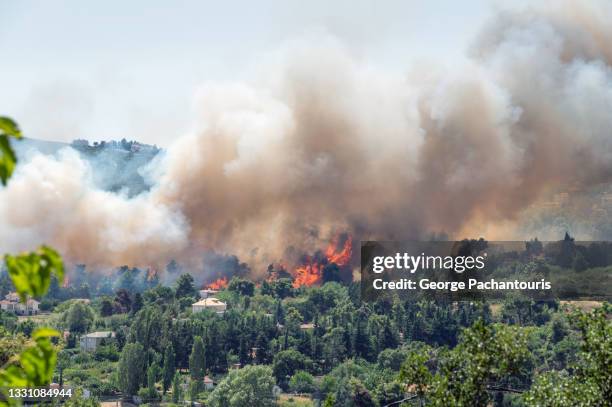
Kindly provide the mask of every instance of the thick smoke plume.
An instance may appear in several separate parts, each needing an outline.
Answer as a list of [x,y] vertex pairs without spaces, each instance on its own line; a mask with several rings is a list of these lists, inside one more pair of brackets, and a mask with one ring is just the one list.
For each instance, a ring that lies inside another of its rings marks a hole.
[[501,13],[484,29],[470,50],[470,62],[448,72],[436,67],[422,67],[403,76],[389,74],[351,56],[342,43],[325,33],[286,45],[272,64],[265,64],[261,78],[249,83],[205,83],[197,93],[195,130],[176,141],[148,170],[156,182],[152,190],[132,198],[90,188],[90,169],[70,150],[57,158],[39,155],[21,165],[8,187],[0,190],[0,251],[26,249],[43,242],[55,245],[72,261],[104,266],[157,264],[173,258],[195,258],[206,250],[236,254],[256,270],[271,262],[296,260],[301,254],[325,247],[331,235],[349,231],[356,240],[418,238],[442,231],[458,237],[483,233],[489,238],[515,238],[511,225],[521,211],[551,189],[571,185],[590,186],[612,180],[612,47],[612,9],[606,2],[556,2],[553,10],[533,9]]

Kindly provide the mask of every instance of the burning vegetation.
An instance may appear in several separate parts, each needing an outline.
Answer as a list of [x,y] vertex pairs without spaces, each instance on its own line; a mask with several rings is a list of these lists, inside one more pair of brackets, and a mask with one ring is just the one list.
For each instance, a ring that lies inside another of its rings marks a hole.
[[340,243],[341,239],[337,237],[332,240],[326,249],[324,253],[319,251],[312,256],[304,256],[302,264],[296,268],[293,275],[294,279],[293,284],[294,289],[304,286],[310,286],[321,283],[325,281],[340,279],[340,269],[348,265],[352,255],[352,236],[347,236],[342,244]]
[[207,289],[216,290],[220,290],[226,288],[228,285],[228,278],[226,277],[221,277],[210,283],[206,286]]

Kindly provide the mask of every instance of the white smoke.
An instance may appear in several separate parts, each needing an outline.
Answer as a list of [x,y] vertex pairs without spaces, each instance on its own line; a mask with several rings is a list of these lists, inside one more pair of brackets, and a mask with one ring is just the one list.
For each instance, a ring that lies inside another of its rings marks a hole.
[[144,259],[154,264],[178,252],[186,246],[189,229],[181,213],[159,203],[151,195],[142,195],[129,199],[125,196],[99,190],[92,187],[91,170],[75,151],[67,148],[60,152],[59,157],[38,154],[19,167],[8,187],[0,190],[0,217],[2,224],[0,231],[1,252],[12,252],[28,250],[45,243],[54,245],[71,260],[99,266],[119,264],[143,264]]

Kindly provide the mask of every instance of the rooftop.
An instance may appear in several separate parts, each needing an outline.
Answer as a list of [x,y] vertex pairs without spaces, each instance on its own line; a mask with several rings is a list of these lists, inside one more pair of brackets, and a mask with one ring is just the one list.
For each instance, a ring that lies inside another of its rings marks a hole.
[[84,337],[91,338],[103,338],[114,337],[115,335],[115,333],[110,331],[96,331],[98,332],[93,332],[86,335],[84,335]]
[[203,299],[191,305],[208,306],[217,306],[226,305],[225,303],[216,298],[212,297],[208,297],[208,298]]

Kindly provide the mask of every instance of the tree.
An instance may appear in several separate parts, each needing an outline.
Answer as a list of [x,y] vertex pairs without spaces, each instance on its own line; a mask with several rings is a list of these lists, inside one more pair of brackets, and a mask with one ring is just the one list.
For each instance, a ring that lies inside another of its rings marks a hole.
[[255,288],[255,284],[251,281],[241,278],[235,277],[230,280],[228,287],[228,290],[238,293],[243,296],[248,296],[250,297],[254,295]]
[[180,375],[178,371],[174,373],[174,377],[172,381],[172,402],[176,404],[180,401],[181,396],[180,379]]
[[291,378],[289,382],[289,387],[293,392],[298,393],[310,393],[315,391],[316,387],[313,376],[309,373],[304,371],[297,371]]
[[71,333],[82,334],[88,331],[93,321],[94,313],[90,306],[80,301],[77,301],[71,305],[64,315],[64,319],[68,329]]
[[279,352],[274,356],[273,365],[272,367],[274,376],[278,384],[286,390],[288,383],[290,377],[300,370],[303,370],[310,367],[311,363],[311,360],[298,351],[293,349],[289,349]]
[[408,385],[415,385],[416,394],[427,401],[427,405],[438,406],[459,405],[486,406],[491,402],[489,391],[496,389],[496,384],[512,373],[518,373],[528,354],[526,333],[521,327],[511,327],[500,324],[494,325],[487,325],[480,319],[470,328],[464,331],[458,344],[453,350],[442,350],[437,354],[438,363],[436,375],[430,374],[424,362],[430,359],[426,348],[410,355],[400,371],[399,380]]
[[529,392],[524,395],[525,402],[531,406],[553,406],[564,407],[588,405],[597,406],[612,406],[612,340],[612,321],[608,318],[612,310],[611,304],[605,304],[590,313],[575,311],[574,317],[581,332],[582,338],[580,361],[573,369],[574,375],[569,375],[564,372],[549,372],[537,376]]
[[173,259],[166,265],[166,271],[169,273],[174,274],[178,273],[181,269],[180,265]]
[[130,293],[124,289],[118,289],[115,295],[114,304],[114,313],[127,313],[131,308],[131,302],[132,302]]
[[273,392],[273,388],[275,384],[271,368],[267,366],[255,365],[251,365],[241,369],[235,370],[231,370],[226,378],[223,379],[213,391],[208,398],[208,405],[215,407],[241,407],[245,406],[258,407],[271,407],[275,405],[275,398]]
[[143,380],[145,363],[145,353],[143,347],[140,343],[129,343],[124,348],[121,354],[118,366],[118,382],[120,390],[127,395],[132,395],[136,394]]
[[175,373],[175,355],[173,347],[171,343],[170,345],[166,347],[164,354],[163,363],[162,379],[163,389],[164,395],[172,384],[172,380]]
[[130,311],[132,315],[137,313],[143,306],[143,299],[141,294],[140,293],[136,293],[134,297],[134,300],[131,305],[131,309]]
[[188,296],[189,297],[196,297],[197,293],[194,286],[194,279],[189,273],[185,273],[180,275],[175,284],[176,289],[175,290],[175,294],[176,298],[180,298]]
[[100,315],[103,317],[107,317],[112,315],[113,313],[113,305],[111,300],[107,297],[106,297],[101,300],[100,305]]
[[74,392],[72,397],[65,399],[66,400],[62,405],[65,407],[99,407],[100,405],[99,401],[94,397],[87,397],[87,398],[83,396],[83,391],[77,388]]
[[157,377],[159,374],[159,367],[157,363],[153,363],[147,370],[147,388],[146,390],[147,398],[152,399],[157,399],[159,396],[155,387],[155,383],[157,382]]
[[189,363],[190,375],[193,380],[201,383],[205,375],[205,353],[203,339],[199,336],[194,337],[194,341],[191,354],[189,358]]
[[326,364],[333,367],[343,360],[344,357],[347,350],[345,344],[344,338],[346,332],[344,328],[340,327],[335,327],[323,336],[323,353],[326,360]]

